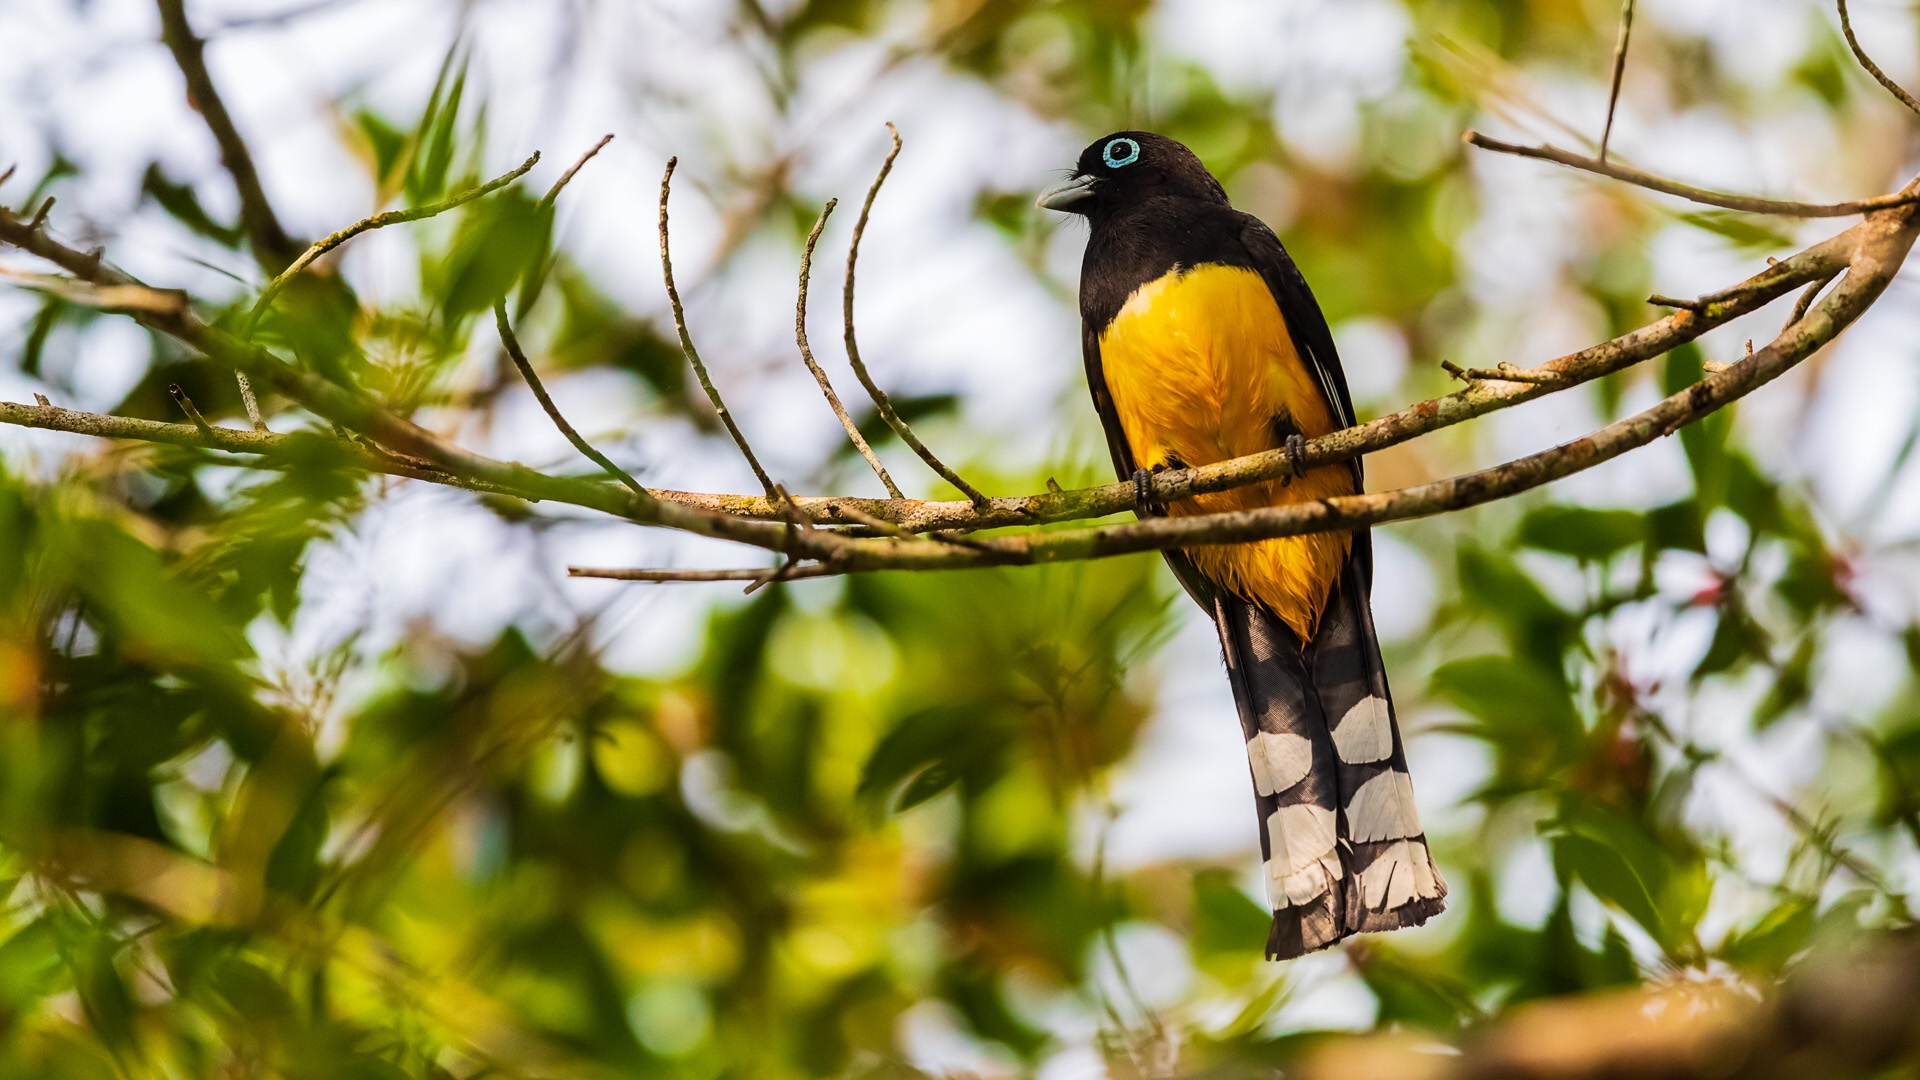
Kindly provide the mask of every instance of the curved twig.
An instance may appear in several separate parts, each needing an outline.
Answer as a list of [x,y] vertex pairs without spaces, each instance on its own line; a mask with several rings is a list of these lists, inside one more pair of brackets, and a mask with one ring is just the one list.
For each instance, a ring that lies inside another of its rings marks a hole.
[[538,401],[555,425],[576,449],[620,481],[639,498],[652,501],[653,495],[628,473],[596,449],[576,431],[560,412],[533,369],[510,325],[503,299],[497,300],[494,308],[498,333],[505,349]]
[[614,139],[614,134],[608,133],[590,148],[565,171],[537,204],[542,208],[552,206],[563,189],[586,164]]
[[901,499],[903,495],[849,415],[826,374],[812,354],[805,327],[812,255],[829,216],[837,204],[837,199],[829,199],[804,243],[796,302],[795,329],[797,345],[803,361],[814,377],[831,409],[835,414],[852,444],[867,462],[892,498]]
[[890,172],[903,144],[895,124],[888,122],[892,145],[865,198],[850,241],[843,292],[844,342],[850,365],[882,417],[901,439],[932,469],[965,495],[975,507],[985,507],[989,499],[943,463],[917,436],[895,410],[888,396],[873,380],[860,356],[855,330],[854,305],[856,266],[859,248],[874,200]]
[[1606,118],[1597,152],[1598,162],[1606,163],[1611,133],[1613,129],[1617,104],[1621,88],[1635,10],[1635,0],[1623,0],[1618,33],[1612,68],[1610,88]]
[[1549,146],[1528,147],[1504,142],[1470,130],[1464,140],[1482,149],[1556,163],[1690,201],[1743,212],[1793,217],[1840,217],[1920,203],[1920,193],[1909,191],[1840,203],[1822,204],[1776,200],[1719,192],[1685,185],[1611,162],[1587,157]]
[[242,331],[242,338],[249,338],[269,305],[287,283],[319,258],[357,235],[391,225],[430,218],[486,195],[511,183],[532,168],[541,158],[536,151],[518,167],[484,184],[427,206],[373,215],[315,242],[269,282],[252,308]]
[[1819,278],[1810,283],[1796,302],[1783,329],[1799,321],[1804,317],[1821,291],[1838,275],[1834,273]]
[[1889,77],[1868,55],[1858,41],[1852,26],[1846,0],[1837,0],[1838,12],[1844,36],[1857,60],[1889,93],[1914,112],[1920,113],[1920,101]]
[[[666,583],[743,581],[765,583],[778,573],[780,568],[699,570],[599,568],[568,566],[568,577],[605,579],[640,582]],[[788,569],[781,580],[794,580],[830,576],[833,572],[817,563]]]
[[671,178],[677,166],[677,156],[669,158],[661,183],[658,219],[660,250],[664,282],[682,351],[692,367],[709,400],[735,444],[751,468],[770,501],[775,499],[775,484],[758,460],[713,383],[692,341],[673,274],[669,245],[669,221],[668,210]]

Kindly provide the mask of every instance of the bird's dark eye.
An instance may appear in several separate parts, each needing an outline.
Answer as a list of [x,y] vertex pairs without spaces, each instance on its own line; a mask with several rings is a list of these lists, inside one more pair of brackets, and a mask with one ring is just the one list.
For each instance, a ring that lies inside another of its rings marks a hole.
[[1120,168],[1136,162],[1140,155],[1140,145],[1130,138],[1120,137],[1110,140],[1102,150],[1103,163],[1110,168]]

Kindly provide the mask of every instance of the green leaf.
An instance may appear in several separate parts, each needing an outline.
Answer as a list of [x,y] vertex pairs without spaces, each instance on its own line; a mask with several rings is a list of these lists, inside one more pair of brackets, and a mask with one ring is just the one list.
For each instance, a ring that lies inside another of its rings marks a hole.
[[0,945],[0,1014],[27,1011],[57,986],[63,973],[63,962],[56,933],[44,917],[28,923],[17,930]]
[[1577,749],[1584,731],[1566,686],[1530,665],[1503,656],[1487,655],[1450,662],[1435,671],[1430,684],[1431,692],[1451,702],[1484,722],[1491,731],[1504,735],[1534,732],[1553,736],[1565,749]]
[[143,196],[160,205],[167,213],[196,234],[212,240],[230,249],[237,249],[245,235],[238,225],[221,225],[202,207],[192,186],[170,182],[156,162],[149,165],[144,175],[141,189]]
[[110,936],[82,932],[77,926],[72,929],[77,939],[69,949],[69,964],[77,993],[87,1020],[102,1041],[120,1053],[138,1053],[134,1027],[135,1007],[132,995],[114,961],[120,946]]
[[878,743],[864,766],[856,793],[870,802],[886,802],[896,812],[925,801],[963,779],[982,788],[1000,773],[1011,733],[980,705],[936,705],[907,715]]
[[223,664],[248,656],[251,651],[236,628],[225,621],[209,596],[176,580],[162,562],[157,552],[105,522],[90,519],[67,519],[49,534],[46,550],[48,564],[61,567],[67,583],[85,596],[93,610],[107,614],[116,633],[148,662],[162,666]]
[[1380,1003],[1376,1021],[1381,1026],[1404,1024],[1436,1032],[1456,1031],[1484,1017],[1481,1010],[1474,1004],[1468,987],[1429,964],[1421,964],[1401,955],[1388,945],[1369,949],[1357,965],[1360,975]]
[[1254,955],[1264,951],[1272,916],[1236,885],[1234,875],[1225,869],[1211,868],[1196,872],[1193,877],[1193,926],[1190,943],[1195,955],[1203,957],[1216,953]]
[[306,898],[319,880],[319,856],[329,834],[330,822],[324,785],[316,784],[273,849],[266,868],[265,883],[271,891],[302,899]]
[[1753,722],[1757,730],[1766,730],[1788,713],[1806,702],[1811,694],[1811,669],[1818,643],[1816,635],[1809,633],[1803,637],[1786,663],[1778,668],[1766,695],[1755,709]]
[[1737,248],[1747,252],[1756,252],[1797,246],[1792,236],[1779,227],[1770,224],[1770,219],[1751,214],[1720,210],[1676,213],[1679,220],[1727,239]]
[[538,267],[550,244],[553,215],[550,207],[541,208],[533,197],[517,187],[511,187],[474,205],[463,218],[447,261],[442,303],[449,321],[493,306],[524,276]]
[[1718,610],[1718,623],[1707,653],[1695,670],[1692,677],[1695,682],[1710,675],[1742,669],[1754,662],[1763,662],[1769,657],[1772,639],[1761,626],[1751,618],[1738,596],[1721,599]]
[[[1731,462],[1727,444],[1732,428],[1734,408],[1726,407],[1683,427],[1679,435],[1695,484],[1695,500],[1705,512],[1726,503],[1730,481]],[[1674,395],[1699,382],[1705,375],[1705,354],[1696,342],[1688,342],[1670,352],[1662,364],[1662,390],[1669,395]]]
[[1718,950],[1720,957],[1731,963],[1768,975],[1778,974],[1792,957],[1807,945],[1815,929],[1815,904],[1810,898],[1790,897],[1777,905],[1746,930],[1730,935]]
[[374,156],[376,186],[383,191],[392,190],[387,187],[397,167],[401,164],[409,142],[408,134],[395,128],[369,109],[361,108],[353,113],[354,125],[365,139]]
[[1697,951],[1693,932],[1710,899],[1711,881],[1703,861],[1695,853],[1670,850],[1636,821],[1607,806],[1583,797],[1565,796],[1558,817],[1542,827],[1550,836],[1557,869],[1578,877],[1600,898],[1635,920],[1675,958],[1691,959]]
[[445,56],[427,105],[412,137],[414,152],[404,186],[411,205],[420,206],[434,201],[447,191],[447,182],[453,159],[458,118],[470,61],[457,42]]
[[[959,396],[951,393],[889,397],[896,413],[910,427],[929,419],[951,415],[959,408]],[[878,448],[896,439],[896,433],[879,413],[876,407],[870,406],[855,415],[856,428],[872,447]],[[832,460],[838,462],[852,459],[857,453],[850,440],[837,442],[831,456]]]
[[1579,619],[1559,606],[1510,556],[1467,541],[1459,548],[1457,564],[1463,606],[1488,618],[1502,629],[1515,656],[1521,657],[1551,677],[1559,677],[1566,653],[1579,646]]
[[55,148],[47,169],[35,183],[20,204],[24,212],[37,210],[41,201],[60,181],[79,175],[81,171],[78,164]]
[[1725,476],[1725,504],[1747,522],[1755,537],[1765,534],[1785,536],[1819,544],[1820,534],[1803,515],[1790,516],[1781,497],[1779,486],[1761,473],[1750,457],[1743,453],[1728,454]]
[[1650,559],[1657,550],[1668,549],[1688,551],[1704,554],[1705,548],[1703,511],[1699,503],[1691,498],[1686,500],[1657,507],[1646,513],[1649,548],[1647,554]]
[[1646,516],[1629,510],[1603,510],[1554,504],[1540,507],[1530,512],[1522,522],[1516,538],[1521,545],[1571,556],[1584,561],[1603,561],[1624,549],[1645,540],[1649,532]]
[[1577,834],[1564,834],[1553,839],[1552,848],[1556,869],[1581,881],[1601,900],[1626,914],[1657,940],[1666,940],[1666,928],[1647,884],[1636,874],[1630,864],[1615,851],[1598,841]]

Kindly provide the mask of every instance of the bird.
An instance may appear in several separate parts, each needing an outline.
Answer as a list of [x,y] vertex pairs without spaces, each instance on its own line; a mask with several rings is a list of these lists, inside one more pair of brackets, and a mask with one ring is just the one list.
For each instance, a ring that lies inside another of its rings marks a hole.
[[[1154,133],[1129,129],[1098,139],[1084,150],[1070,175],[1038,196],[1039,207],[1086,218],[1089,230],[1079,285],[1083,356],[1089,386],[1118,476],[1135,484],[1137,514],[1181,517],[1319,500],[1363,491],[1360,460],[1301,469],[1303,442],[1355,424],[1352,401],[1328,324],[1301,272],[1267,224],[1233,207],[1222,185],[1186,145]],[[1408,767],[1371,611],[1373,564],[1370,533],[1364,529],[1170,550],[1163,554],[1182,587],[1215,621],[1245,742],[1256,802],[1265,883],[1272,917],[1264,954],[1285,961],[1356,935],[1419,925],[1443,910],[1447,891],[1419,823]],[[1152,474],[1284,449],[1294,476],[1155,505]]]

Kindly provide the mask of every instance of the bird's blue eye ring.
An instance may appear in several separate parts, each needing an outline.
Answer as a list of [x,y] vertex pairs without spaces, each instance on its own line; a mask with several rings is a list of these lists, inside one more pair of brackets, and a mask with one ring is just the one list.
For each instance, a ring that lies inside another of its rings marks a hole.
[[1103,162],[1110,168],[1120,168],[1136,162],[1140,155],[1140,146],[1136,141],[1129,138],[1121,137],[1110,140],[1103,149],[1102,156]]

